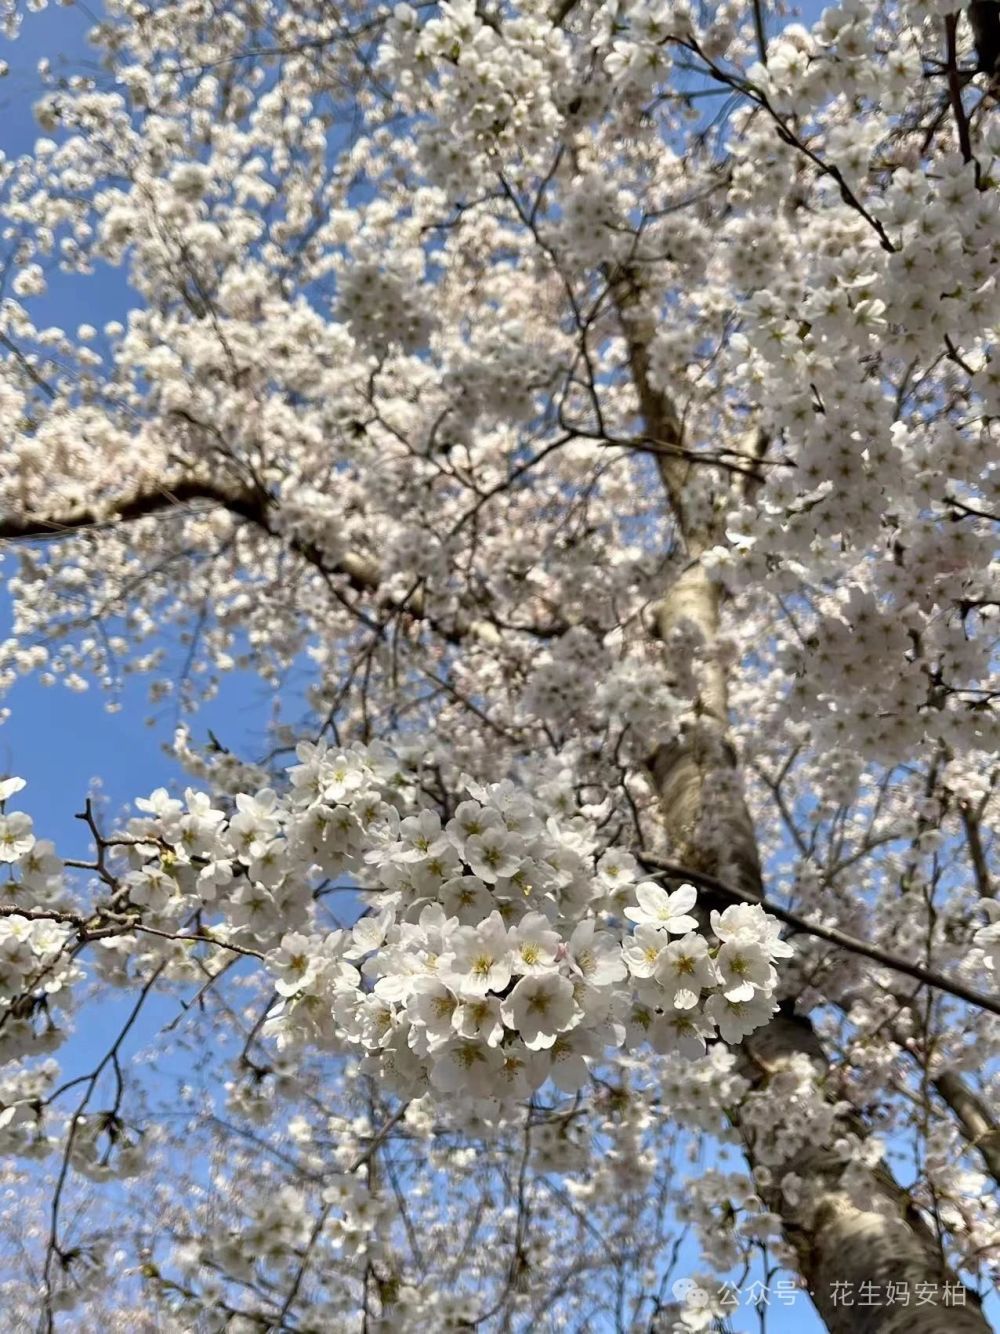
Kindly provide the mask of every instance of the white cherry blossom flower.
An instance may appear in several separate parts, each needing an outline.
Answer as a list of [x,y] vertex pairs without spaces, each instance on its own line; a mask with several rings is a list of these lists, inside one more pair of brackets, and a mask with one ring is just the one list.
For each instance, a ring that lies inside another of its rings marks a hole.
[[503,1064],[503,1058],[498,1048],[489,1046],[482,1042],[455,1039],[434,1053],[430,1074],[431,1085],[443,1093],[451,1093],[471,1098],[488,1097],[496,1087],[497,1076]]
[[269,954],[267,962],[268,971],[275,977],[274,988],[281,996],[290,996],[301,990],[307,990],[316,975],[317,963],[313,941],[308,937],[299,933],[288,933],[282,939],[279,948]]
[[483,881],[477,876],[460,875],[453,877],[442,884],[438,895],[441,905],[446,913],[463,923],[472,925],[482,920],[493,910],[494,902],[489,890]]
[[495,883],[502,877],[510,877],[517,871],[521,860],[520,850],[523,845],[521,840],[515,835],[507,832],[503,825],[489,826],[482,834],[472,836],[466,840],[463,854],[474,874],[487,883]]
[[663,1054],[677,1054],[688,1059],[695,1059],[705,1053],[706,1039],[714,1035],[714,1025],[706,1003],[706,1011],[704,1016],[694,1009],[688,1008],[667,1011],[655,1018],[649,1027],[649,1041],[654,1050]]
[[509,934],[509,942],[513,952],[512,971],[515,975],[529,975],[550,972],[555,962],[562,942],[559,933],[553,929],[549,920],[543,914],[534,912],[525,914]]
[[725,941],[720,948],[715,958],[715,964],[727,997],[734,1000],[750,1000],[757,989],[771,989],[776,981],[776,974],[762,946],[747,939],[741,933]]
[[611,983],[623,981],[628,972],[621,947],[610,932],[599,930],[594,919],[586,918],[574,928],[566,947],[566,959],[571,970],[593,986],[604,987]]
[[451,950],[441,962],[441,975],[464,996],[484,995],[491,991],[502,992],[510,982],[512,970],[512,954],[508,932],[499,912],[494,911],[477,926],[461,926],[456,929],[450,942]]
[[[425,975],[417,978],[413,983],[407,1005],[407,1012],[415,1026],[413,1032],[423,1031],[432,1048],[452,1039],[456,1027],[455,1018],[460,1003],[458,996],[437,977]],[[468,1037],[476,1037],[476,1033],[469,1033]]]
[[690,915],[690,909],[696,904],[697,892],[693,886],[686,884],[671,892],[652,882],[644,882],[635,887],[636,906],[624,908],[625,916],[634,922],[654,927],[660,931],[683,935],[697,928],[697,920]]
[[739,938],[758,943],[765,950],[769,958],[787,958],[792,956],[793,950],[789,944],[779,938],[781,923],[766,914],[759,905],[743,904],[732,904],[720,913],[713,909],[710,915],[710,923],[713,934],[721,941],[726,942]]
[[493,995],[464,1000],[456,1009],[453,1016],[453,1028],[463,1038],[482,1041],[491,1046],[498,1046],[504,1039],[504,1027],[501,1015],[501,1001]]
[[421,862],[447,852],[448,841],[441,827],[440,817],[433,811],[422,811],[419,815],[407,817],[401,821],[399,832],[401,846],[395,857],[402,863]]
[[573,1026],[578,1015],[572,983],[566,978],[552,973],[529,975],[521,978],[503,1003],[502,1012],[505,1023],[516,1032],[529,1050],[535,1050],[552,1047],[558,1035]]
[[590,1065],[601,1055],[601,1044],[596,1035],[585,1030],[575,1029],[559,1033],[547,1053],[551,1060],[550,1077],[557,1088],[567,1094],[573,1094],[582,1089],[590,1082]]
[[618,890],[633,883],[636,877],[637,865],[635,858],[631,854],[615,849],[610,849],[602,855],[597,864],[597,874],[600,881],[609,890]]
[[704,1006],[705,1016],[715,1024],[723,1041],[730,1044],[738,1043],[745,1036],[763,1025],[777,1009],[777,1005],[767,993],[756,991],[750,997],[733,999],[726,995],[714,994],[707,999]]
[[485,833],[489,828],[497,828],[503,826],[499,812],[488,807],[482,807],[478,801],[467,800],[459,803],[452,818],[447,824],[446,832],[459,853],[463,853],[469,838]]
[[631,976],[639,978],[649,978],[654,976],[660,955],[668,943],[667,936],[659,927],[643,923],[636,927],[633,933],[626,938],[622,950],[623,956]]
[[4,802],[16,793],[24,789],[26,783],[24,779],[15,776],[6,778],[0,781],[0,803]]
[[0,814],[0,863],[13,863],[30,853],[35,843],[35,837],[32,831],[32,820],[25,814],[18,811],[7,814]]
[[657,959],[654,974],[656,980],[664,989],[671,1007],[678,1010],[691,1009],[697,1004],[702,991],[713,986],[718,980],[716,967],[709,953],[706,939],[695,933],[690,933],[679,940],[669,942],[660,953]]

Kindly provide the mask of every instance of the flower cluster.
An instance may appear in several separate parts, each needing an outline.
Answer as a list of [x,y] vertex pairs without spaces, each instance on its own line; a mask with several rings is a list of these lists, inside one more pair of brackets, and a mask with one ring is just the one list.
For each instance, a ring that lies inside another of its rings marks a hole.
[[380,355],[394,347],[413,352],[426,343],[433,326],[427,298],[405,273],[397,273],[375,261],[359,261],[348,266],[339,285],[337,311],[362,346]]
[[[190,788],[181,802],[160,791],[138,804],[145,814],[128,825],[127,904],[155,927],[176,927],[193,910],[219,915],[218,938],[262,954],[279,998],[265,1029],[284,1047],[309,1043],[336,1050],[356,1048],[383,1086],[412,1097],[427,1089],[486,1102],[520,1100],[551,1078],[564,1091],[577,1090],[609,1048],[642,1048],[698,1056],[711,1038],[732,1044],[767,1022],[775,1008],[776,960],[792,953],[759,907],[738,904],[710,915],[714,943],[698,927],[695,889],[687,884],[671,892],[640,878],[633,858],[601,849],[580,815],[559,819],[511,781],[484,785],[470,781],[448,818],[414,801],[416,792],[389,751],[357,747],[343,752],[303,743],[283,796],[272,789],[237,795],[230,815]],[[368,908],[351,930],[321,931],[314,905],[328,882],[354,876]]]
[[420,23],[416,10],[406,3],[396,5],[379,56],[379,65],[419,107],[432,106],[436,120],[423,133],[421,149],[428,176],[450,189],[461,188],[455,177],[458,164],[481,171],[493,146],[535,151],[553,141],[576,87],[569,44],[564,33],[541,12],[525,10],[501,22],[484,15],[471,0],[446,0],[431,19]]
[[[68,950],[75,937],[72,927],[56,919],[67,902],[62,883],[62,864],[49,841],[36,839],[31,818],[23,812],[9,809],[9,799],[26,786],[21,778],[8,778],[0,781],[0,864],[6,869],[0,922],[0,1063],[53,1050],[63,1035],[57,1020],[58,1011],[71,1003],[71,984],[83,975]],[[45,916],[45,909],[53,909],[53,917]]]

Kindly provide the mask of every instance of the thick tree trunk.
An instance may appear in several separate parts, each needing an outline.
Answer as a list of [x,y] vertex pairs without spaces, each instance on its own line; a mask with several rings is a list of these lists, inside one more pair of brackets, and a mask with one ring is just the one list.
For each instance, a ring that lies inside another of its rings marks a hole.
[[933,1083],[935,1089],[960,1121],[970,1145],[977,1149],[983,1160],[985,1166],[1000,1187],[1000,1128],[976,1093],[968,1088],[961,1076],[954,1072],[946,1071],[934,1078]]
[[[826,1142],[799,1144],[785,1157],[774,1158],[781,1125],[760,1126],[753,1114],[756,1100],[799,1080],[804,1057],[813,1065],[816,1090],[821,1090],[830,1066],[810,1021],[786,1004],[767,1028],[745,1040],[740,1050],[740,1068],[753,1087],[734,1117],[753,1167],[765,1161],[775,1184],[762,1190],[767,1204],[778,1216],[818,1311],[833,1334],[984,1334],[990,1329],[975,1297],[947,1269],[933,1233],[888,1171],[846,1163],[834,1150],[832,1140],[843,1133],[865,1136],[860,1120],[838,1117]],[[705,656],[697,723],[677,740],[658,749],[648,762],[659,794],[673,858],[762,897],[763,885],[753,824],[744,800],[732,746],[727,734],[727,694],[724,670],[711,656],[719,618],[718,590],[696,560],[668,592],[659,610],[658,634],[667,644],[680,621],[694,622],[703,637]],[[792,1172],[801,1182],[792,1202],[779,1182]],[[767,1101],[768,1110],[780,1107],[780,1096]],[[966,1115],[973,1118],[975,1109],[966,1103]]]

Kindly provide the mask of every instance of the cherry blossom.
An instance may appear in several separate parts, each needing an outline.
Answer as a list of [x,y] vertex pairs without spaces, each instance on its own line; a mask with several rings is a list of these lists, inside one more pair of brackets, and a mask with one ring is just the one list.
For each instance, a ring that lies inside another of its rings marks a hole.
[[[1,720],[22,677],[124,714],[141,678],[177,780],[150,776],[124,816],[77,791],[45,794],[81,816],[77,846],[46,839],[34,784],[0,780],[0,1152],[3,1309],[15,1327],[323,1331],[552,1328],[707,1329],[723,1278],[780,1273],[838,1334],[853,1321],[824,1280],[948,1284],[950,1330],[981,1334],[998,1255],[997,663],[1000,375],[995,7],[847,1],[817,13],[651,0],[404,4],[113,2],[91,18],[92,59],[61,61],[55,47],[17,86],[38,80],[35,147],[0,161],[5,290],[0,312],[0,547],[11,622],[0,643]],[[274,707],[267,738],[215,734],[199,709],[248,676]],[[0,20],[9,39],[46,16],[4,0]],[[678,1271],[681,1228],[700,1252]]]

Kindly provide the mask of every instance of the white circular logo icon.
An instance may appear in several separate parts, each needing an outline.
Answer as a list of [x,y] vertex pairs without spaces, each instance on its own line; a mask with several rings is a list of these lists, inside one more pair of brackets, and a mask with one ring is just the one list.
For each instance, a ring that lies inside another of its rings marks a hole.
[[671,1288],[672,1294],[677,1301],[684,1302],[692,1306],[699,1307],[708,1305],[710,1298],[710,1294],[698,1285],[693,1279],[683,1278],[674,1282]]

